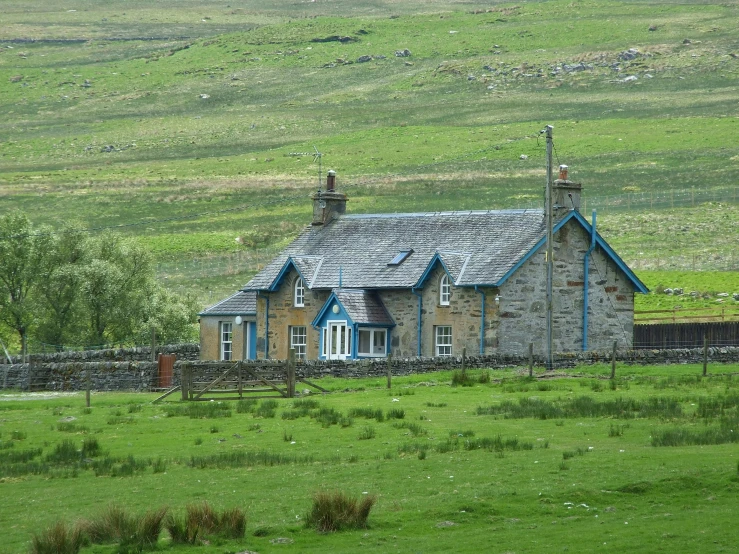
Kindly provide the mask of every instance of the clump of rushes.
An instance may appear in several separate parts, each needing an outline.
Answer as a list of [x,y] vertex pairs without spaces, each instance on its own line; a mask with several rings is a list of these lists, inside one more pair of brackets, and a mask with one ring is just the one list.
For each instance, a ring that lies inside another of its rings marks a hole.
[[241,538],[245,535],[246,525],[246,515],[241,508],[226,509],[219,513],[212,508],[206,501],[200,504],[191,504],[187,506],[184,519],[170,515],[167,519],[165,525],[174,544],[195,544],[199,538],[214,535],[229,539]]
[[41,533],[33,536],[30,549],[30,554],[77,554],[80,550],[84,542],[84,535],[79,526],[68,528],[64,522],[58,521]]
[[368,527],[367,521],[371,510],[376,501],[376,497],[372,495],[367,495],[358,500],[342,492],[336,491],[332,492],[318,492],[314,495],[311,510],[306,516],[306,527],[313,528],[320,532],[329,533],[349,529],[363,529]]

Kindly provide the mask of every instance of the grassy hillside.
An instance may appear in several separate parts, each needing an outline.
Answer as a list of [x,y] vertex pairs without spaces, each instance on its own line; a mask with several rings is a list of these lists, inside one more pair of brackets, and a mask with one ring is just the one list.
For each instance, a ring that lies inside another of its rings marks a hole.
[[[601,196],[697,189],[727,192],[720,233],[715,231],[715,206],[700,204],[670,212],[634,207],[630,213],[610,213],[603,232],[628,262],[650,269],[679,250],[709,246],[717,261],[707,268],[726,269],[736,232],[736,183],[739,176],[738,118],[739,74],[739,7],[735,1],[681,4],[646,2],[562,1],[483,5],[434,2],[257,3],[246,9],[224,3],[180,2],[61,2],[52,6],[38,0],[8,4],[8,23],[0,32],[0,106],[5,116],[0,125],[0,210],[23,209],[39,223],[57,224],[73,218],[93,227],[120,225],[122,232],[140,235],[162,258],[162,273],[176,288],[193,288],[204,300],[215,287],[216,297],[243,283],[255,268],[254,249],[262,249],[262,258],[297,232],[309,219],[308,193],[317,187],[318,164],[310,153],[315,145],[323,154],[322,169],[335,168],[356,212],[496,208],[540,205],[544,181],[544,144],[536,136],[546,123],[555,125],[556,162],[566,163],[595,206]],[[218,256],[215,266],[229,269],[197,283],[180,266],[209,264],[207,256]],[[236,238],[244,237],[249,265],[234,268],[226,256],[239,249]],[[686,244],[671,231],[676,224],[693,230]]]

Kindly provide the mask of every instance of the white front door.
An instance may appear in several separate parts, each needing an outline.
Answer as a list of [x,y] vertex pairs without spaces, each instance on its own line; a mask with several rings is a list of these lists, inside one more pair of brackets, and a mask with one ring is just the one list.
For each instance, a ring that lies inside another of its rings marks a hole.
[[339,359],[343,360],[351,356],[351,336],[349,327],[343,322],[329,322],[328,327],[326,351],[328,359]]

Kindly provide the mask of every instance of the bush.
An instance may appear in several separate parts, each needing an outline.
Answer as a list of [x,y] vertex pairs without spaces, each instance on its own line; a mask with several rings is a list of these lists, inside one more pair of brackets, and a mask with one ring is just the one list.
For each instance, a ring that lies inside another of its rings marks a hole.
[[62,521],[58,521],[40,534],[33,536],[30,549],[31,554],[77,554],[83,545],[84,540],[84,536],[80,528],[77,526],[69,530]]
[[319,492],[314,495],[311,511],[306,515],[306,527],[313,528],[320,532],[333,532],[348,529],[362,529],[367,528],[367,519],[372,508],[376,501],[376,497],[372,495],[365,496],[359,500],[353,498],[342,492]]

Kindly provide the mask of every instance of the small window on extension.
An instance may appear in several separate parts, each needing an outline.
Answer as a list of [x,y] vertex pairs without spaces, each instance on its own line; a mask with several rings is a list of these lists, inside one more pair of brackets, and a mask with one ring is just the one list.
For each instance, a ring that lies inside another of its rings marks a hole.
[[414,252],[411,248],[407,250],[402,250],[386,265],[391,266],[397,266],[401,264]]

